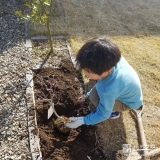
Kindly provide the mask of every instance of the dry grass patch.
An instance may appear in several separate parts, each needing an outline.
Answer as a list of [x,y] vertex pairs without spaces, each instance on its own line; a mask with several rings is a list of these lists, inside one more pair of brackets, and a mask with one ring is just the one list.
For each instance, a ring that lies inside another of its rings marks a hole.
[[152,36],[148,37],[145,37],[141,36],[143,37],[111,37],[111,39],[115,41],[118,45],[119,46],[121,51],[124,56],[128,61],[135,69],[138,73],[139,76],[141,80],[144,98],[145,102],[153,104],[157,106],[160,106],[160,98],[159,100],[160,94],[160,82],[159,84],[160,78],[160,73],[159,75],[160,67],[160,37]]
[[81,37],[71,36],[70,38],[69,36],[69,40],[72,48],[72,54],[75,56],[76,55],[78,51],[87,40],[91,39],[91,37],[85,38]]

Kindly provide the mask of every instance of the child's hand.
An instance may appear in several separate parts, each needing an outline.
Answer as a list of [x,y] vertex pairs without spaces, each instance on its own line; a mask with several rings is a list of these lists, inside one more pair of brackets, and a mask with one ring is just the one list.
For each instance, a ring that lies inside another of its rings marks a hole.
[[65,123],[65,126],[69,128],[76,128],[82,125],[83,123],[84,125],[83,117],[70,117],[69,119],[73,122],[69,122]]

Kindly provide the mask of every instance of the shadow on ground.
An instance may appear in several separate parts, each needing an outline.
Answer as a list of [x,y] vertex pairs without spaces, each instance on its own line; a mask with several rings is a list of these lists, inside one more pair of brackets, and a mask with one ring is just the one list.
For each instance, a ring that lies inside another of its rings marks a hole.
[[[116,159],[116,153],[118,150],[122,150],[122,146],[123,144],[127,144],[126,137],[126,133],[124,125],[123,116],[122,114],[120,117],[120,118],[114,120],[112,119],[107,119],[107,120],[102,122],[98,124],[97,125],[97,134],[100,138],[99,143],[102,147],[103,148],[103,152],[108,160],[112,160]],[[86,93],[94,86],[96,82],[91,80],[85,85],[85,86]],[[93,104],[91,102],[89,105],[90,110],[94,110],[95,108]]]

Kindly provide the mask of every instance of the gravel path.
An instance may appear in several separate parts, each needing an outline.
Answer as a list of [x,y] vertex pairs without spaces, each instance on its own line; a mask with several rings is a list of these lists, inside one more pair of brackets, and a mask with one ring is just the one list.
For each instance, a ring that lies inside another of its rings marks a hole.
[[25,47],[24,23],[18,22],[14,12],[21,4],[16,1],[12,1],[0,1],[0,160],[26,160],[31,159],[29,152],[28,134],[27,119],[27,109],[25,95],[26,83],[25,77],[26,71],[28,71],[31,66],[30,60],[29,53]]

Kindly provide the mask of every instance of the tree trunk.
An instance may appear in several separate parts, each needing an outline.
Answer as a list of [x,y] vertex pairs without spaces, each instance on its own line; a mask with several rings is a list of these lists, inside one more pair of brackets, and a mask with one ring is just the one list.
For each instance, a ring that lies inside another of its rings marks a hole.
[[47,25],[48,33],[50,46],[50,52],[54,53],[52,52],[54,52],[53,48],[53,44],[51,31],[50,28],[49,22],[48,20]]
[[48,18],[47,23],[48,34],[49,38],[50,48],[51,49],[50,52],[54,53],[53,44],[52,36],[50,26],[50,18],[52,11],[53,0],[51,0],[50,5]]

